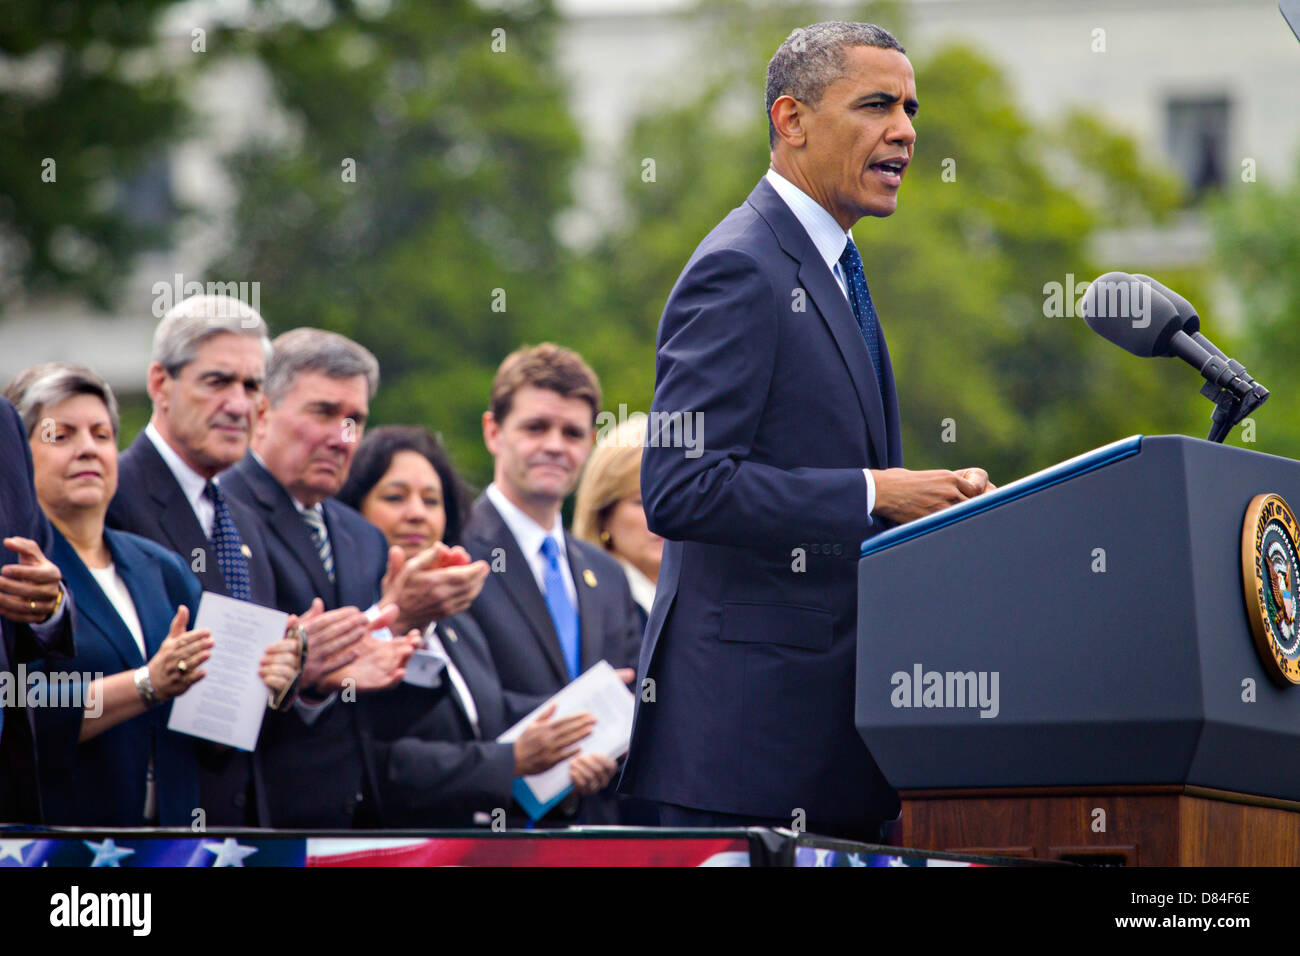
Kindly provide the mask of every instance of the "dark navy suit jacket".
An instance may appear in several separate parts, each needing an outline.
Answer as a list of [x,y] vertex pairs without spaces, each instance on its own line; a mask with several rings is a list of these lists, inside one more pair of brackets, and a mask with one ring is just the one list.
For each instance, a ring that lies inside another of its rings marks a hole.
[[[902,465],[897,399],[888,352],[881,337],[882,376],[879,383],[847,299],[803,227],[768,182],[764,181],[705,238],[687,263],[666,304],[658,336],[655,398],[640,482],[649,527],[667,539],[637,676],[655,680],[655,702],[639,696],[632,740],[620,788],[637,796],[712,812],[793,820],[802,809],[806,820],[871,831],[875,823],[896,816],[899,803],[854,729],[856,561],[861,540],[884,527],[868,518],[864,469]],[[693,450],[675,438],[673,412],[700,416],[703,442]]]
[[[148,436],[142,431],[128,449],[119,456],[119,488],[109,507],[107,521],[109,527],[146,537],[175,551],[194,570],[195,553],[201,550],[205,558],[196,574],[204,590],[228,596],[229,591],[208,539],[180,485]],[[255,513],[240,501],[226,496],[229,508],[243,542],[249,548],[250,599],[255,605],[272,606],[275,594],[270,562]]]
[[[37,737],[47,824],[56,825],[103,826],[140,826],[143,822],[148,764],[152,752],[154,759],[159,824],[166,826],[190,826],[199,801],[195,738],[166,730],[171,702],[153,708],[84,742],[78,743],[82,707],[42,707],[37,714]],[[139,619],[147,653],[143,656],[119,614],[68,541],[55,529],[52,559],[60,568],[79,608],[74,658],[47,656],[45,669],[109,676],[144,666],[165,639],[178,605],[196,608],[201,592],[196,578],[177,556],[151,541],[126,533],[105,529],[104,536],[117,572],[126,584]]]
[[[52,528],[37,501],[33,486],[33,467],[28,439],[16,410],[8,400],[0,396],[0,539],[16,536],[34,540],[50,560],[53,543]],[[0,776],[7,778],[0,781],[0,822],[41,822],[41,809],[33,731],[34,710],[13,708],[4,712],[0,733]],[[18,664],[33,662],[54,650],[70,656],[74,651],[75,614],[70,590],[65,586],[65,605],[61,621],[51,627],[35,629],[0,616],[0,673],[14,673]],[[18,555],[0,545],[0,567],[18,561]],[[11,792],[16,805],[6,806],[5,791]]]
[[477,712],[479,731],[478,737],[445,671],[439,688],[425,688],[407,684],[374,696],[371,716],[386,825],[392,826],[425,827],[472,825],[474,812],[511,807],[514,772],[514,745],[496,743],[494,739],[540,704],[546,696],[504,691],[482,630],[466,612],[439,622],[438,631],[443,647],[465,681]]
[[[542,593],[526,559],[505,522],[485,494],[476,501],[462,536],[463,545],[473,558],[493,565],[499,548],[505,569],[489,573],[482,591],[468,612],[484,633],[503,686],[508,690],[548,698],[570,682],[561,646]],[[624,571],[616,561],[596,547],[566,534],[567,556],[577,592],[580,627],[580,673],[604,658],[614,668],[634,667],[641,638],[639,621]],[[591,824],[617,824],[619,808],[612,793],[601,793],[582,801],[584,822]]]
[[[107,514],[107,526],[145,537],[174,551],[194,570],[196,553],[202,552],[204,559],[196,572],[203,590],[229,596],[229,591],[211,545],[176,477],[143,430],[119,459],[119,486]],[[208,743],[199,749],[201,803],[206,812],[208,826],[263,826],[268,816],[258,755]],[[248,553],[251,603],[267,606],[274,605],[274,581],[257,517],[242,503],[227,495],[227,505]]]
[[[388,544],[382,533],[346,504],[330,499],[322,503],[335,566],[335,582],[331,582],[320,560],[308,528],[285,488],[250,454],[220,477],[224,494],[247,505],[257,517],[268,554],[274,588],[273,606],[288,613],[303,614],[318,595],[328,610],[350,605],[366,610],[380,598],[382,579],[387,567]],[[335,701],[310,726],[296,712],[268,713],[259,742],[271,826],[297,828],[351,828],[360,806],[367,801],[377,803],[377,789],[363,697],[354,702]],[[382,820],[380,808],[373,806],[364,814],[368,819]]]

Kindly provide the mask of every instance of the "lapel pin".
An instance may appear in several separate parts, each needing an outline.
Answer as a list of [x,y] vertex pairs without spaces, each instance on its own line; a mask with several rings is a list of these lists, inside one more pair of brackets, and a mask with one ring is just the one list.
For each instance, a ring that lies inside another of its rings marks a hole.
[[451,642],[455,642],[458,640],[457,636],[455,632],[452,628],[448,627],[443,627],[442,629],[446,634],[448,638]]
[[583,578],[585,582],[589,587],[594,588],[597,586],[597,579],[593,572],[589,569],[584,569],[583,574]]
[[242,554],[245,559],[251,559],[252,555],[251,550],[247,544],[241,544],[240,549]]

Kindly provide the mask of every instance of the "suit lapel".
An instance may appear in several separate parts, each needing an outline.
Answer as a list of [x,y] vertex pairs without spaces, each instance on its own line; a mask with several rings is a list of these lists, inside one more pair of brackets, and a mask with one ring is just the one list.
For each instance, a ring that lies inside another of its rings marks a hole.
[[[813,301],[832,336],[853,382],[864,417],[868,425],[868,435],[878,466],[889,467],[889,447],[881,385],[877,378],[860,329],[845,295],[806,231],[789,208],[765,179],[760,181],[747,201],[770,226],[784,250],[801,264],[797,275],[801,284]],[[885,353],[882,343],[882,364]]]
[[[148,655],[152,658],[169,632],[172,617],[176,611],[170,605],[165,582],[157,565],[124,536],[106,529],[105,539],[113,556],[114,563],[125,584],[134,604]],[[189,620],[186,630],[194,630],[195,620]]]
[[[207,550],[211,545],[199,523],[193,508],[170,469],[148,436],[142,431],[133,444],[132,451],[139,456],[145,479],[146,490],[158,508],[158,520],[161,534],[170,548],[188,562],[196,548]],[[219,565],[213,560],[202,577],[211,576],[211,583],[219,585],[220,593],[228,593]]]
[[326,573],[307,525],[294,505],[287,492],[250,454],[238,466],[258,505],[266,515],[270,531],[288,548],[310,579],[314,593],[325,601],[328,609],[336,594],[336,589]]
[[558,679],[565,685],[570,680],[557,634],[543,595],[537,584],[531,564],[523,554],[510,530],[490,501],[483,496],[476,505],[476,510],[482,508],[487,519],[484,534],[479,538],[489,552],[494,547],[502,547],[505,551],[505,572],[497,575],[505,591],[516,605],[522,617],[528,624]]
[[106,638],[127,668],[136,668],[146,663],[127,627],[80,557],[62,534],[55,528],[54,533],[54,546],[50,559],[59,566],[68,587],[74,594],[78,613],[94,624]]
[[[449,660],[457,669],[469,688],[477,707],[481,700],[480,690],[471,679],[471,668],[467,667],[467,654],[462,645],[460,631],[454,617],[437,623],[435,631]],[[448,686],[447,691],[468,725],[469,716],[459,695],[452,686]],[[450,684],[449,674],[443,674],[443,680]]]
[[[472,633],[463,623],[459,614],[437,623],[436,631],[448,657],[454,665],[468,688],[478,713],[479,730],[485,739],[504,730],[500,684],[489,678],[478,654],[489,654],[487,647],[475,648],[471,646],[474,640]],[[469,717],[458,694],[450,693],[468,726]]]
[[597,599],[598,580],[571,536],[565,535],[567,557],[573,576],[577,596],[580,627],[580,672],[584,672],[604,656],[601,606]]
[[334,561],[337,596],[339,606],[355,606],[365,610],[372,602],[374,597],[370,592],[370,584],[373,579],[373,568],[364,568],[359,564],[362,553],[359,544],[351,530],[341,518],[339,509],[345,506],[331,500],[325,500],[323,508]]
[[801,261],[799,277],[833,336],[852,379],[864,417],[868,424],[869,436],[879,467],[888,467],[888,447],[882,393],[861,332],[847,300],[816,250],[812,248],[813,256]]
[[889,453],[888,460],[881,467],[894,468],[903,466],[900,417],[898,405],[898,396],[892,370],[892,364],[886,344],[883,329],[879,329],[882,366],[882,390],[885,400],[885,412],[887,423]]

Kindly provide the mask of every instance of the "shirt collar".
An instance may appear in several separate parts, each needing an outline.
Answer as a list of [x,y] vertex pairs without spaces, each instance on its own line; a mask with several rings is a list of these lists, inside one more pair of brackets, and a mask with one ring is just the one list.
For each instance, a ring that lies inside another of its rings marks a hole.
[[512,503],[494,483],[490,483],[485,490],[487,497],[500,514],[526,558],[531,561],[539,552],[545,538],[550,537],[556,541],[562,560],[565,553],[565,543],[562,523],[557,516],[550,531],[541,527],[534,519]]
[[[298,512],[302,514],[309,510],[313,511],[324,519],[323,502],[318,502],[309,509],[291,494],[288,489],[284,489],[286,494]],[[257,463],[270,475],[269,469],[261,455],[250,448],[249,452]],[[278,485],[278,479],[275,479]]]
[[177,481],[183,493],[193,508],[197,509],[198,503],[203,496],[208,481],[191,468],[168,443],[151,421],[146,427],[145,433]]
[[847,243],[851,238],[851,233],[844,231],[826,209],[799,188],[773,169],[769,168],[765,177],[792,212],[808,234],[833,275]]

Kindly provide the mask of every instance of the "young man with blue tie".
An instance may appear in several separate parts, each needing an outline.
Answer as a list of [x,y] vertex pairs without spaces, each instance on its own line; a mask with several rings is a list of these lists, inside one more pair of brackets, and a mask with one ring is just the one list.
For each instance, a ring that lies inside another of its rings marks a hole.
[[[574,489],[594,443],[600,392],[597,377],[576,352],[547,343],[514,352],[503,361],[493,381],[490,409],[483,414],[484,441],[494,458],[494,480],[475,503],[462,539],[472,558],[486,560],[492,569],[470,613],[486,635],[504,689],[521,693],[551,695],[603,658],[630,680],[640,640],[639,623],[625,575],[617,563],[599,549],[565,533],[561,518],[562,503]],[[588,798],[562,805],[554,819],[592,824],[618,823],[618,805],[612,793],[601,794],[618,767],[614,761],[597,753],[573,757],[570,767],[576,794]]]

